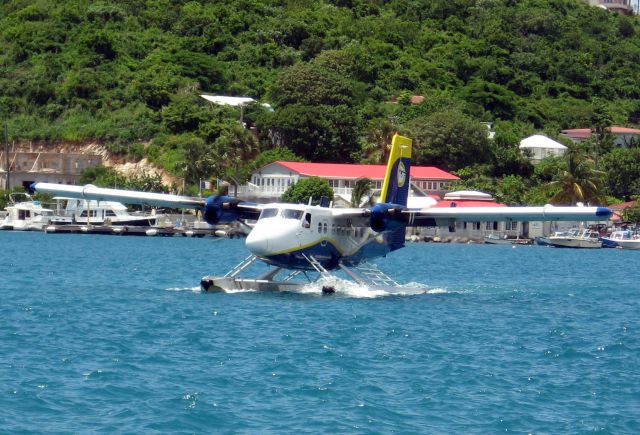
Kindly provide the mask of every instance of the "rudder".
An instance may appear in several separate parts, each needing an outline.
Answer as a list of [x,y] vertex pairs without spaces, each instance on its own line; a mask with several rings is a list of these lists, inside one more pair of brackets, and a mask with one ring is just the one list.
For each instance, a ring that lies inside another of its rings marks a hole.
[[412,149],[412,140],[397,133],[393,136],[391,148],[380,198],[380,202],[406,206],[408,196],[410,181],[410,169]]

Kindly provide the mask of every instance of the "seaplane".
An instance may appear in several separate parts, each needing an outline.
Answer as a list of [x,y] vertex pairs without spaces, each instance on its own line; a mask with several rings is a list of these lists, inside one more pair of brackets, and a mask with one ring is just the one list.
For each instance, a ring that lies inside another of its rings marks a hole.
[[[396,133],[393,137],[379,202],[368,208],[335,208],[325,197],[318,205],[279,203],[259,204],[224,195],[214,195],[207,198],[197,198],[167,194],[100,188],[93,185],[73,186],[48,183],[34,183],[31,187],[32,191],[67,197],[89,200],[109,201],[175,208],[191,208],[199,210],[207,223],[214,225],[248,220],[256,221],[245,242],[250,255],[223,276],[204,276],[199,284],[203,291],[267,290],[292,291],[323,278],[332,278],[336,272],[342,271],[350,279],[373,290],[382,290],[391,294],[426,293],[427,289],[401,286],[371,262],[405,246],[406,228],[412,226],[426,227],[440,225],[451,225],[458,221],[472,222],[493,221],[589,221],[605,220],[613,213],[606,207],[572,207],[546,205],[542,207],[456,207],[455,202],[446,208],[408,208],[407,203],[409,193],[412,140]],[[257,260],[269,265],[267,271],[254,278],[242,278],[241,274]],[[332,293],[336,289],[330,285],[322,285],[322,293]]]

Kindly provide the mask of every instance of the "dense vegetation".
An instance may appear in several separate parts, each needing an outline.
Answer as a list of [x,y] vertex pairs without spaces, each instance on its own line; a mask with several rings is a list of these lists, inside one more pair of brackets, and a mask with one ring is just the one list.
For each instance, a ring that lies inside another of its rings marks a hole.
[[[109,0],[7,0],[0,5],[0,117],[6,121],[11,140],[100,140],[113,152],[134,158],[146,157],[192,183],[207,177],[245,178],[249,169],[266,160],[262,152],[317,161],[382,162],[391,132],[398,130],[415,138],[416,163],[437,165],[461,175],[465,186],[484,188],[508,202],[545,202],[552,198],[573,202],[580,196],[564,197],[559,192],[572,190],[568,173],[579,167],[594,184],[585,199],[592,200],[606,196],[626,199],[640,193],[638,148],[612,149],[605,133],[573,154],[585,165],[567,160],[546,162],[533,168],[516,148],[522,137],[542,131],[554,138],[561,128],[594,127],[601,133],[609,123],[632,126],[640,121],[640,36],[636,17],[623,17],[573,0],[312,0],[305,2],[290,0]],[[273,112],[256,103],[242,110],[210,105],[197,95],[202,92],[249,96],[272,105]],[[497,136],[489,142],[483,122],[492,122]],[[410,104],[410,95],[425,95],[423,104]]]

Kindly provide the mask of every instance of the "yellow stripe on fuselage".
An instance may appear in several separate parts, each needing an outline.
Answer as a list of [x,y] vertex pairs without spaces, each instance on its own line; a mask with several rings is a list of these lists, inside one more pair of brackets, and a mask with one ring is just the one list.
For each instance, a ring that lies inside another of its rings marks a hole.
[[341,256],[346,257],[353,255],[366,244],[366,243],[375,238],[373,235],[369,235],[359,243],[357,245],[353,251],[347,253],[341,248],[340,244],[333,239],[328,237],[322,237],[311,242],[303,245],[292,248],[270,253],[267,257],[289,253],[290,253],[306,249],[318,244],[320,244],[324,241],[330,242],[340,254]]

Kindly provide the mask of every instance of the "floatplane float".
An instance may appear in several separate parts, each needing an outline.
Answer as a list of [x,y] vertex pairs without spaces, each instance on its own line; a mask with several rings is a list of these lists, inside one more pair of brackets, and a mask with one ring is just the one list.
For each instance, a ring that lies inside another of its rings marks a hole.
[[[458,207],[416,209],[407,207],[412,147],[412,140],[396,134],[393,138],[379,203],[369,208],[333,208],[327,199],[322,205],[302,205],[282,203],[258,204],[227,196],[214,195],[207,198],[196,198],[166,194],[99,188],[93,185],[73,186],[34,182],[32,189],[38,192],[90,200],[106,200],[173,208],[194,208],[200,210],[207,223],[214,225],[236,221],[257,220],[245,242],[250,255],[223,276],[205,276],[201,281],[202,291],[267,290],[286,291],[299,289],[322,278],[330,278],[338,271],[343,271],[350,279],[373,290],[382,290],[390,294],[407,294],[426,293],[426,288],[401,286],[370,262],[404,247],[406,226],[448,225],[461,221],[554,221],[558,220],[581,221],[605,220],[613,213],[606,207],[556,207],[549,205],[542,207]],[[241,278],[240,274],[258,260],[273,267],[257,278]],[[336,290],[331,285],[323,286],[323,293],[331,293]]]

